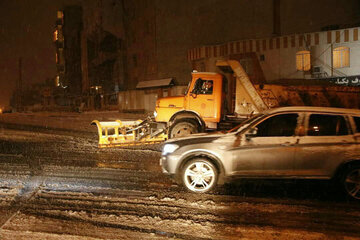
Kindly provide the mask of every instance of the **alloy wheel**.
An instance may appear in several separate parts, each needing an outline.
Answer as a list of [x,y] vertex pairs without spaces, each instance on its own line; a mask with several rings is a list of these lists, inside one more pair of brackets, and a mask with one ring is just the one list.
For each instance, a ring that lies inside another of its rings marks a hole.
[[187,165],[183,176],[185,185],[190,191],[197,192],[206,192],[211,190],[215,184],[216,180],[216,170],[212,164],[206,161],[202,161],[201,160],[193,162],[191,164]]
[[356,199],[360,199],[360,170],[359,168],[349,171],[345,178],[344,183],[346,192],[352,197]]

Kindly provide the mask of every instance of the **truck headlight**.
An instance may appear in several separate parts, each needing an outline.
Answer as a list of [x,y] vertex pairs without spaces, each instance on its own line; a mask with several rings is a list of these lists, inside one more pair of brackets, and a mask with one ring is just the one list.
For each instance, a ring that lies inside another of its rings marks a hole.
[[157,113],[155,110],[153,114],[155,118],[156,118],[158,114]]
[[178,150],[179,146],[175,144],[165,144],[163,148],[162,155],[166,155],[170,153],[173,153],[177,148]]

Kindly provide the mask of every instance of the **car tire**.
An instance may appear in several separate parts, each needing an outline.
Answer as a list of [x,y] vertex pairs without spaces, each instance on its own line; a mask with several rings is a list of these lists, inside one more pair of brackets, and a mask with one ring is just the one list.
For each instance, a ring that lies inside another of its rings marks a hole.
[[349,198],[353,199],[360,200],[360,165],[356,165],[346,168],[346,169],[343,174],[341,180],[342,185],[343,189]]
[[185,164],[182,170],[181,177],[182,182],[185,188],[191,192],[200,193],[204,193],[208,192],[212,190],[216,187],[218,179],[218,171],[216,167],[208,159],[204,158],[197,158],[192,160]]
[[169,139],[171,138],[175,138],[188,136],[192,134],[200,132],[199,131],[199,124],[193,119],[185,118],[187,119],[179,119],[174,122],[170,127],[168,135]]

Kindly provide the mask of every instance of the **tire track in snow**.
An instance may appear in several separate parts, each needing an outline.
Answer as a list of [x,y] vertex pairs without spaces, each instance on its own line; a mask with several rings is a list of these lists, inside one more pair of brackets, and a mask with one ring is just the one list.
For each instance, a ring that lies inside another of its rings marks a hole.
[[20,190],[19,194],[15,197],[13,204],[11,204],[10,209],[13,209],[9,213],[9,217],[5,218],[1,223],[0,221],[0,230],[2,230],[6,225],[9,222],[25,207],[26,202],[31,200],[37,193],[39,191],[42,184],[44,180],[43,177],[39,176],[32,176],[27,182],[24,187]]
[[[332,212],[328,209],[321,209],[305,207],[300,205],[286,204],[278,204],[272,203],[263,205],[258,203],[250,204],[249,203],[233,202],[228,204],[233,205],[240,205],[232,209],[227,209],[222,206],[216,206],[217,203],[199,203],[200,206],[191,204],[194,202],[174,201],[156,199],[149,194],[142,196],[137,193],[137,198],[128,199],[125,195],[121,200],[119,197],[109,198],[90,196],[76,196],[76,192],[71,196],[67,193],[62,194],[41,193],[37,195],[37,205],[44,207],[37,209],[33,208],[35,202],[32,203],[27,210],[32,214],[36,213],[41,215],[43,212],[56,211],[62,216],[69,212],[80,215],[84,213],[96,216],[113,216],[122,217],[127,216],[135,219],[150,218],[158,218],[164,221],[176,222],[180,220],[185,221],[190,221],[205,225],[212,224],[231,228],[255,226],[262,227],[273,227],[279,229],[285,229],[302,230],[323,233],[334,233],[335,235],[344,232],[348,236],[354,236],[359,237],[358,226],[352,224],[358,221],[358,216],[347,214],[345,209],[343,212]],[[56,214],[52,216],[56,218]]]
[[26,214],[56,219],[70,221],[86,223],[96,226],[113,228],[130,231],[144,233],[153,234],[170,238],[175,238],[189,240],[197,239],[200,240],[204,240],[215,239],[213,238],[209,238],[196,236],[174,232],[160,230],[153,228],[144,228],[136,226],[130,226],[125,224],[113,223],[106,222],[80,218],[80,217],[64,215],[54,214],[44,212],[40,212],[36,211],[27,210],[22,212]]

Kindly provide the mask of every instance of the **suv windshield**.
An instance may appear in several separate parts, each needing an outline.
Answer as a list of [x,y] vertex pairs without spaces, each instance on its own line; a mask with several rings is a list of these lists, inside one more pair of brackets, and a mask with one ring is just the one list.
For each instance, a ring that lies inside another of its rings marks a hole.
[[227,132],[227,133],[231,133],[240,131],[245,128],[251,123],[255,121],[256,121],[264,116],[264,114],[258,113],[260,114],[256,114],[249,118],[245,120],[240,124],[235,127]]

